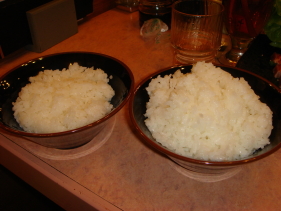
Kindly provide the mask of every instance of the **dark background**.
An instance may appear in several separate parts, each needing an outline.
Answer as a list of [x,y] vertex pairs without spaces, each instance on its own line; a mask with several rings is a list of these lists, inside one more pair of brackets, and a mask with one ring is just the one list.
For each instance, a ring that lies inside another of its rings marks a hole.
[[[0,46],[2,50],[2,58],[10,54],[27,45],[32,44],[32,40],[29,27],[28,22],[26,15],[26,11],[30,10],[47,3],[53,0],[7,0],[0,2]],[[77,20],[83,18],[89,14],[93,12],[93,0],[74,0],[75,7]]]
[[38,211],[63,211],[63,209],[52,201],[26,183],[7,169],[4,166],[0,165],[0,210],[3,211]]

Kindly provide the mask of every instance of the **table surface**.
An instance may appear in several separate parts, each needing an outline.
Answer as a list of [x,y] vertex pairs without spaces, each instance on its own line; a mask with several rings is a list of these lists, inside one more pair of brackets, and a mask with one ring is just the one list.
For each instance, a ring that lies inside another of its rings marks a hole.
[[[107,127],[109,132],[101,135],[103,142],[99,147],[88,145],[83,149],[76,149],[65,151],[45,148],[1,131],[0,146],[5,149],[5,155],[1,155],[0,162],[17,171],[18,165],[6,160],[12,154],[19,157],[23,163],[28,163],[31,168],[43,172],[45,180],[52,180],[62,188],[72,192],[90,205],[101,210],[214,210],[280,210],[281,204],[281,150],[255,163],[245,165],[239,173],[229,179],[217,182],[201,182],[191,179],[176,171],[170,163],[169,159],[145,145],[135,132],[129,118],[127,104],[111,121]],[[79,32],[66,40],[41,53],[37,53],[23,50],[0,61],[0,74],[3,74],[16,66],[34,58],[53,53],[73,51],[83,51],[107,54],[124,62],[133,72],[136,85],[150,74],[161,69],[174,65],[173,53],[169,40],[169,32],[165,33],[158,42],[149,42],[141,39],[137,12],[129,13],[116,9],[112,9],[96,17],[89,17],[79,25]],[[56,196],[54,187],[42,186],[39,181],[34,183],[35,188],[39,189],[63,207],[75,207],[69,199],[61,200],[60,196]],[[34,176],[25,172],[25,179],[32,183],[32,179],[36,180]],[[21,164],[24,169],[25,164]]]

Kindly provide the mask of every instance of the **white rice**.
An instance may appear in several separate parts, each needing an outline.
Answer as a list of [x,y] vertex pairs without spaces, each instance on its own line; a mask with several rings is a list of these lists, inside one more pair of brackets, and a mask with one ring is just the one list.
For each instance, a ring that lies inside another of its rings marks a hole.
[[50,133],[66,131],[84,126],[102,118],[111,111],[113,107],[110,103],[111,98],[114,96],[114,91],[108,83],[109,80],[107,75],[103,70],[99,69],[88,68],[80,66],[76,63],[73,63],[68,69],[58,70],[45,70],[34,77],[29,78],[30,83],[22,88],[17,99],[13,104],[14,117],[20,125],[26,132],[37,133]]
[[211,63],[199,62],[192,67],[192,73],[187,74],[183,74],[178,70],[172,75],[167,75],[163,78],[159,76],[151,81],[147,89],[150,99],[147,105],[146,118],[145,122],[156,141],[160,143],[167,148],[176,153],[188,157],[202,160],[223,161],[227,161],[241,159],[250,155],[257,149],[262,148],[269,143],[269,138],[272,128],[272,112],[266,104],[262,103],[246,81],[242,78],[234,78],[228,73],[214,66]]

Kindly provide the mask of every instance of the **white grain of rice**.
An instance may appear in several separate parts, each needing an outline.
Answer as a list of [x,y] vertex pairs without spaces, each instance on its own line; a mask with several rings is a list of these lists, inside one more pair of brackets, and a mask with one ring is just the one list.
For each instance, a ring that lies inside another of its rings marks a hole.
[[28,78],[31,83],[22,88],[17,99],[13,104],[14,116],[17,121],[26,132],[37,133],[50,133],[66,131],[84,126],[102,118],[111,111],[113,107],[110,103],[111,98],[114,96],[114,91],[108,83],[109,80],[107,74],[101,69],[88,68],[79,66],[76,62],[68,67],[68,69],[58,70],[45,70],[41,72],[36,76]]

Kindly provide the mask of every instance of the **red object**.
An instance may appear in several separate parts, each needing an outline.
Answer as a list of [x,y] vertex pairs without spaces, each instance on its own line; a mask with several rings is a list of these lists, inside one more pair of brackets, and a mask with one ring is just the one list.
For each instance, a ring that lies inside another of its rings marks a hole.
[[279,54],[275,52],[275,54],[274,52],[272,56],[271,57],[271,61],[275,63],[276,64],[281,64],[281,54]]
[[[280,64],[276,64],[276,65],[273,70],[274,77],[280,79],[281,77],[281,63]],[[281,60],[279,61],[281,62]]]

